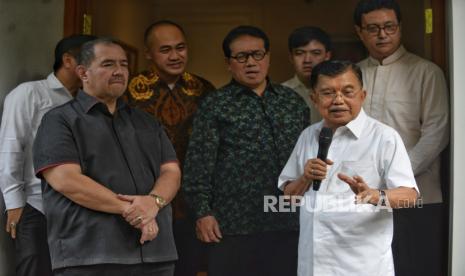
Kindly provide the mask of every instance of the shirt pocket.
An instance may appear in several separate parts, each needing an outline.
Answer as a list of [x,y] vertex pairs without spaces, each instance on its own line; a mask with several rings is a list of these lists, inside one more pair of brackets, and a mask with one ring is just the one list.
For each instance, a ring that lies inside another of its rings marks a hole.
[[346,161],[342,161],[340,165],[339,172],[343,173],[351,177],[356,176],[356,175],[362,177],[365,182],[370,188],[377,189],[381,186],[381,178],[377,169],[375,160],[369,160]]

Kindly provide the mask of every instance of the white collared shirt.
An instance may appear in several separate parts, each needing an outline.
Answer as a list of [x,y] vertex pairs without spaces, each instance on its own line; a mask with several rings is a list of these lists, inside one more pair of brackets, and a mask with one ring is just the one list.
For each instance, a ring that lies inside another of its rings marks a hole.
[[65,103],[72,99],[72,95],[68,91],[56,77],[53,73],[48,75],[47,79],[23,83],[10,92],[5,99],[1,126],[0,131],[0,184],[7,210],[26,206],[26,202],[43,213],[40,179],[35,177],[32,160],[32,147],[35,136],[44,114],[52,108]]
[[311,122],[312,124],[321,121],[322,118],[318,110],[312,101],[310,95],[312,91],[312,90],[306,87],[304,83],[301,82],[297,75],[294,76],[294,77],[282,83],[282,85],[286,86],[292,89],[298,93],[305,101],[309,107],[310,109],[310,116]]
[[[322,181],[320,189],[317,193],[311,187],[305,194],[305,203],[300,210],[300,228],[298,270],[298,276],[341,275],[394,275],[394,270],[391,249],[393,230],[392,213],[369,204],[354,204],[355,195],[346,183],[338,179],[337,173],[342,172],[351,176],[360,175],[372,189],[390,189],[402,186],[417,188],[406,150],[398,133],[393,129],[367,116],[362,109],[357,117],[345,126],[339,127],[335,132],[327,157],[335,163],[328,168],[327,178]],[[299,178],[303,173],[304,166],[308,159],[316,158],[318,150],[318,139],[323,123],[321,122],[309,127],[303,131],[288,161],[279,178],[278,188],[282,186],[285,182]]]
[[441,69],[433,63],[408,52],[401,46],[397,51],[382,61],[382,65],[378,60],[370,57],[359,63],[363,73],[364,87],[368,93],[364,103],[364,108],[368,115],[394,128],[400,135],[407,149],[418,185],[422,193],[423,203],[437,203],[442,202],[440,171],[440,153],[447,146],[449,139],[449,109],[447,85]]

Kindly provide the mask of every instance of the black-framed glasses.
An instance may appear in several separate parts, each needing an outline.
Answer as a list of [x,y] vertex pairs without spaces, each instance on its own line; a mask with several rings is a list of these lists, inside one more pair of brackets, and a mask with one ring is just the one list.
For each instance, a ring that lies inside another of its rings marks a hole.
[[255,61],[259,61],[263,60],[267,53],[266,51],[260,50],[254,50],[256,51],[244,52],[240,52],[238,53],[234,56],[231,55],[230,58],[232,58],[236,60],[236,61],[240,63],[245,63],[251,56]]
[[370,35],[375,36],[379,34],[381,30],[384,30],[385,33],[390,35],[395,34],[399,26],[398,24],[390,23],[385,24],[387,25],[381,26],[380,26],[376,24],[370,24],[365,27],[362,27],[362,29],[367,31]]

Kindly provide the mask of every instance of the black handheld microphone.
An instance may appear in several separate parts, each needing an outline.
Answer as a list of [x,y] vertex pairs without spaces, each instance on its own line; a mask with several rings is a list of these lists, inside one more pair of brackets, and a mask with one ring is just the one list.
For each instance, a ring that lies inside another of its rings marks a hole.
[[[333,133],[331,128],[323,127],[319,135],[319,145],[317,158],[322,160],[326,162],[328,152],[332,139]],[[314,191],[318,191],[320,187],[321,183],[321,180],[313,180],[313,189]]]

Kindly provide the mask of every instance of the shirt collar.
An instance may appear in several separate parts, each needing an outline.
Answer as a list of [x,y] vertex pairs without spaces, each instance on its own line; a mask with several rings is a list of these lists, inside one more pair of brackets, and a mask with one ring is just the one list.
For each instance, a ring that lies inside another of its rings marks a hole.
[[[241,84],[236,81],[237,80],[232,79],[228,85],[229,86],[231,86],[235,89],[231,90],[237,95],[250,93],[256,94],[252,89]],[[266,92],[267,91],[274,93],[272,94],[277,94],[277,93],[272,83],[269,78],[268,76],[266,79],[267,83],[267,84],[264,91]]]
[[[101,105],[104,107],[105,108],[103,109],[108,111],[107,107],[96,98],[90,95],[82,90],[79,90],[76,99],[80,104],[86,113],[87,113],[94,107]],[[120,110],[122,108],[126,106],[125,102],[120,98],[117,99],[116,110]]]
[[[356,118],[351,121],[344,126],[338,127],[339,131],[335,130],[339,133],[344,132],[347,130],[351,132],[356,138],[357,139],[359,139],[361,135],[367,119],[367,116],[363,109],[362,107],[359,113]],[[316,135],[318,136],[322,129],[324,125],[324,121],[321,121],[315,124],[319,124],[316,127],[317,131]]]
[[[181,75],[180,74],[174,84],[174,87],[185,87],[190,79],[192,79],[192,75],[191,74],[187,72],[183,72]],[[169,87],[168,83],[167,83],[159,77],[159,75],[156,68],[153,65],[150,69],[150,73],[149,74],[155,77],[159,83],[164,85],[167,87]]]
[[367,117],[366,113],[364,112],[363,108],[362,108],[356,118],[348,123],[345,127],[358,139],[359,139],[362,133]]
[[403,55],[407,52],[405,48],[401,45],[393,54],[383,59],[381,63],[376,59],[370,56],[369,59],[371,63],[378,65],[388,65],[393,63],[400,59]]
[[299,87],[307,89],[307,88],[304,83],[302,83],[300,79],[299,79],[297,75],[293,75],[295,76],[290,80],[290,85],[291,83],[292,88],[297,88]]
[[55,91],[60,90],[60,91],[64,91],[71,96],[72,96],[70,92],[68,90],[60,81],[55,75],[52,71],[47,77],[47,81],[50,88]]

